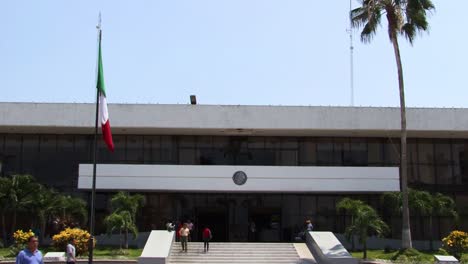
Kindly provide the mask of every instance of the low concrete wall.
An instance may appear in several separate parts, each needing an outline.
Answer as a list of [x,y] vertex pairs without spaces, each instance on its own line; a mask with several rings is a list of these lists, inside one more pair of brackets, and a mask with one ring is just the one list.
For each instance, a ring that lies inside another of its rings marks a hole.
[[148,239],[145,245],[142,253],[138,260],[138,264],[164,264],[168,263],[171,249],[175,236],[175,231],[159,230],[153,230],[150,234]]
[[308,247],[315,259],[317,263],[326,264],[357,264],[358,260],[352,257],[351,255],[340,242],[335,236],[332,232],[311,231],[306,233],[306,243]]
[[[121,238],[122,240],[124,238],[117,234],[114,234],[110,236],[109,236],[105,234],[96,235],[97,245],[114,246],[119,246],[120,242]],[[128,242],[130,247],[143,248],[150,235],[150,232],[139,232],[137,237],[134,239],[133,235],[129,234],[129,238]]]
[[[129,260],[113,259],[103,260],[97,259],[93,259],[93,264],[137,264],[137,261],[135,260]],[[14,260],[10,260],[6,261],[2,260],[3,261],[0,261],[2,264],[15,264],[15,262]],[[80,259],[75,262],[81,264],[88,263],[88,260],[86,259]],[[66,262],[46,262],[44,263],[51,264],[63,264]]]
[[[368,249],[383,249],[387,248],[392,249],[397,249],[401,248],[401,240],[397,239],[390,239],[374,237],[369,237],[367,241],[367,245]],[[413,240],[412,243],[413,247],[418,250],[430,250],[430,242],[426,240],[422,241],[423,240]],[[344,234],[335,233],[335,235],[342,244],[349,250],[352,248],[351,242],[347,240]],[[432,241],[433,249],[438,249],[442,247],[442,241]],[[358,241],[357,237],[354,237],[355,245],[355,249],[360,250],[364,247]]]
[[[106,234],[101,234],[95,236],[97,242],[95,243],[99,246],[119,246],[120,244],[120,240],[123,239],[123,235],[121,236],[117,234],[108,235]],[[137,237],[134,239],[133,235],[130,234],[129,237],[128,241],[129,247],[136,248],[143,248],[150,234],[150,232],[139,232]],[[52,240],[50,237],[46,237],[43,241],[40,242],[40,247],[43,246],[47,246],[52,245]]]

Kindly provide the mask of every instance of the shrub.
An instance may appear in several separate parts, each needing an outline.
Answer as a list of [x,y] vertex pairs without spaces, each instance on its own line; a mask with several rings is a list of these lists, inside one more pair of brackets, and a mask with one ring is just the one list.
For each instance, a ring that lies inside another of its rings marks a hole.
[[16,245],[26,245],[30,237],[33,237],[35,234],[30,230],[26,232],[25,232],[22,230],[18,230],[14,232],[13,237]]
[[419,263],[423,262],[423,255],[417,250],[413,248],[409,249],[399,250],[391,259],[396,262],[399,263]]
[[451,255],[443,248],[439,248],[436,253],[438,255]]
[[391,246],[387,245],[386,245],[384,249],[384,253],[390,253],[394,251],[395,251]]
[[443,248],[452,255],[456,257],[459,261],[462,257],[463,253],[464,253],[468,252],[468,233],[461,231],[456,230],[451,232],[448,236],[442,239],[443,244]]
[[76,245],[75,243],[76,252],[77,256],[85,254],[88,252],[88,243],[90,238],[90,234],[85,230],[77,228],[66,228],[66,229],[55,235],[52,237],[54,247],[58,250],[63,251],[66,249],[66,245],[73,239],[76,239]]
[[27,243],[28,243],[29,238],[30,238],[36,235],[30,230],[26,232],[22,230],[18,230],[13,233],[14,244],[9,247],[10,252],[9,256],[16,256],[21,250],[25,248]]

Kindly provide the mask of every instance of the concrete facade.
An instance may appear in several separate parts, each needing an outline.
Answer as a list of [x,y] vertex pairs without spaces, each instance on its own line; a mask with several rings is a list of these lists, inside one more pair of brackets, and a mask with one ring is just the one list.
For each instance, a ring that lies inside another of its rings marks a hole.
[[[189,134],[194,135],[234,135],[317,136],[324,135],[331,136],[398,136],[400,127],[400,108],[376,107],[275,106],[238,106],[216,105],[187,105],[109,104],[111,126],[114,134],[130,134],[163,133],[177,135]],[[91,133],[94,125],[95,104],[72,103],[0,103],[0,133]],[[457,138],[468,137],[468,109],[452,108],[407,108],[408,136],[444,138]]]

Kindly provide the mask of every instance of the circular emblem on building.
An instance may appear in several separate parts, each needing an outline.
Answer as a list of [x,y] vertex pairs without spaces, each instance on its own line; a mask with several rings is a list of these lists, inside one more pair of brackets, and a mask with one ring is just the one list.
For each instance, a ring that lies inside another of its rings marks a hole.
[[247,176],[245,172],[242,171],[238,171],[234,173],[232,178],[233,178],[234,183],[237,185],[241,185],[245,184],[247,180]]

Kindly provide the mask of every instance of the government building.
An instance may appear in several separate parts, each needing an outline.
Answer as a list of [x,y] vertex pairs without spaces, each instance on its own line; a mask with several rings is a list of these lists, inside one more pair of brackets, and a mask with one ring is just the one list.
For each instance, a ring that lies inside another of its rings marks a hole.
[[[311,219],[316,229],[343,233],[350,217],[336,210],[336,204],[344,197],[362,199],[374,207],[393,228],[389,237],[400,239],[401,227],[400,217],[387,214],[380,201],[383,192],[399,191],[400,108],[377,107],[269,106],[126,104],[110,104],[109,109],[110,121],[116,152],[109,152],[104,142],[98,138],[97,170],[96,233],[106,232],[102,220],[109,213],[111,196],[120,190],[143,194],[146,199],[145,206],[138,212],[137,221],[139,230],[163,229],[167,220],[192,220],[199,231],[204,224],[211,226],[215,241],[247,241],[249,226],[253,222],[257,228],[256,241],[291,241],[303,227],[305,220]],[[76,103],[0,103],[0,147],[1,175],[31,174],[41,183],[60,191],[90,200],[92,173],[95,105]],[[426,216],[412,215],[411,219],[413,239],[422,240],[444,237],[454,228],[468,229],[468,109],[440,108],[407,108],[408,136],[408,180],[411,188],[446,194],[456,201],[460,219],[458,227],[449,217],[436,217],[431,229]]]

